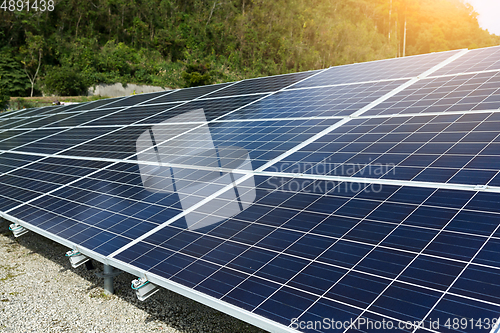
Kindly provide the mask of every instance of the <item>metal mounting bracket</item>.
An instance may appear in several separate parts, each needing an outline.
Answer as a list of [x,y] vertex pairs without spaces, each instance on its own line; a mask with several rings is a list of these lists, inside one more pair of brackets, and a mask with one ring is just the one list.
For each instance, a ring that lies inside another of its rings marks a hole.
[[140,278],[132,281],[131,289],[135,290],[137,296],[140,301],[144,301],[155,293],[159,291],[159,287],[156,285],[152,283],[145,278],[142,277]]
[[75,268],[79,267],[81,265],[90,260],[90,258],[80,253],[79,251],[75,250],[71,250],[67,252],[66,255],[69,259],[72,267]]
[[11,230],[13,234],[16,238],[30,231],[19,224],[15,223],[14,223],[9,226],[9,230]]

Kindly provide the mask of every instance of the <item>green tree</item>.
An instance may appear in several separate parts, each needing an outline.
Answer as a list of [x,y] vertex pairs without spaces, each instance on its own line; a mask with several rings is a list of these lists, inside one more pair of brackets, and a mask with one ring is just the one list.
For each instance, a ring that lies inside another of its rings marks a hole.
[[0,85],[2,86],[3,96],[24,96],[28,93],[30,84],[29,83],[19,61],[16,61],[12,55],[12,49],[8,48],[4,48],[3,50],[0,50]]
[[29,32],[28,31],[26,38],[26,45],[20,48],[20,52],[23,57],[22,63],[24,67],[25,72],[31,84],[31,92],[30,96],[33,97],[33,93],[35,84],[39,74],[42,61],[42,57],[44,44],[44,40],[43,36],[36,36]]

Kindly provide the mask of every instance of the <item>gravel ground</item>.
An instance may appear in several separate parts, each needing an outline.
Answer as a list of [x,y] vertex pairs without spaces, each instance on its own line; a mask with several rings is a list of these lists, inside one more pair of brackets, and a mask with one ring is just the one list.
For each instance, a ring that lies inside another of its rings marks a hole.
[[72,269],[64,253],[69,249],[30,231],[16,240],[8,229],[9,222],[0,219],[0,332],[128,332],[265,332],[255,327],[175,293],[163,289],[144,302],[139,302],[129,285],[135,277],[125,272],[115,278],[115,295],[107,296],[103,294],[102,281],[93,272],[102,271],[102,265],[94,262],[97,270],[87,271],[84,265],[76,269]]

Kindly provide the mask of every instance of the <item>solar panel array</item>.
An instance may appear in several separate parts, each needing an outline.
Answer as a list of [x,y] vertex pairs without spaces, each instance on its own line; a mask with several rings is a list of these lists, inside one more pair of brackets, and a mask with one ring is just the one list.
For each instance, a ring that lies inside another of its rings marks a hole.
[[492,331],[500,312],[500,229],[500,46],[475,50],[461,50],[335,67],[322,70],[70,105],[22,110],[0,114],[0,215],[102,262],[127,271],[270,331],[341,332],[373,332],[393,328],[404,332]]

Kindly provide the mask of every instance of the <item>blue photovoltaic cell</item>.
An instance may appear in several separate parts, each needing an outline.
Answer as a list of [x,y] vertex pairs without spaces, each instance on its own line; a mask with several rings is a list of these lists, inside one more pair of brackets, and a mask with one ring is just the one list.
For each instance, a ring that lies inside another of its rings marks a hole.
[[[71,127],[80,126],[96,120],[96,119],[104,117],[121,110],[120,108],[115,108],[113,109],[96,110],[90,111],[76,112],[68,113],[69,117],[57,122],[52,123],[46,128],[53,127]],[[30,126],[29,123],[26,127]]]
[[[204,125],[210,133],[213,144],[217,147],[238,147],[243,148],[249,153],[252,165],[255,169],[336,122],[336,120],[326,119],[328,120],[280,121],[234,122],[217,122]],[[124,128],[64,152],[64,155],[113,158],[123,159],[133,157],[137,152],[137,141],[140,135],[152,128],[148,126],[134,126]],[[182,142],[185,149],[192,150],[191,156],[195,157],[202,153],[196,150],[205,142],[205,138],[195,134],[182,134],[202,125],[198,124],[173,124],[171,125],[159,125],[155,128],[156,132],[170,133],[174,131],[180,134],[176,141],[167,141],[163,143],[161,139],[156,143],[161,152],[162,160],[167,163],[178,158],[176,145]],[[150,149],[148,153],[152,160],[156,160],[156,150]],[[95,132],[88,129],[89,133]],[[190,166],[190,162],[184,162]],[[101,129],[104,133],[106,129]]]
[[189,101],[193,99],[202,97],[210,93],[228,86],[232,83],[222,83],[224,84],[211,85],[196,87],[188,88],[175,91],[169,94],[151,101],[145,102],[144,105],[151,104],[158,104],[174,102]]
[[117,97],[119,98],[104,99],[90,102],[82,103],[81,103],[76,106],[72,108],[68,108],[65,112],[84,111],[92,110],[94,109],[106,107],[110,104],[120,101],[124,99],[124,97]]
[[[16,147],[15,150],[25,152],[29,152],[43,154],[55,154],[91,139],[94,139],[109,132],[109,128],[94,128],[91,130],[83,128],[72,128],[74,129],[64,130],[54,135],[46,137],[43,137],[43,133],[37,133],[43,130],[41,130],[36,130],[27,134],[29,139],[34,135],[37,141],[26,144],[20,147]],[[44,131],[51,131],[49,130],[44,130]],[[24,136],[20,136],[22,139]],[[20,142],[24,144],[24,141]]]
[[227,116],[222,119],[256,119],[279,118],[304,117],[320,117],[345,116],[353,113],[404,83],[406,81],[387,81],[375,83],[358,84],[320,88],[305,89],[279,92]]
[[3,150],[9,150],[18,147],[29,144],[37,140],[43,139],[49,136],[62,131],[59,129],[39,129],[37,130],[11,130],[0,133],[0,148]]
[[0,154],[0,173],[3,174],[12,170],[23,166],[29,163],[33,162],[42,158],[43,157],[37,156],[20,154],[8,153],[7,152]]
[[498,139],[500,124],[499,113],[479,113],[475,114],[365,119],[353,120],[266,169],[270,171],[323,175],[425,181],[444,183],[476,184],[488,184],[500,168],[500,143]]
[[171,103],[169,104],[158,105],[150,106],[141,106],[131,107],[124,110],[113,110],[118,112],[108,112],[109,114],[104,113],[100,119],[94,118],[84,125],[85,126],[128,125],[142,120],[163,112],[172,108],[178,105],[178,103]]
[[[76,180],[80,177],[104,166],[106,163],[93,161],[80,161],[50,158],[41,159],[41,157],[35,156],[8,153],[0,156],[8,155],[10,159],[16,160],[18,167],[18,170],[12,170],[7,174],[0,176],[0,183],[2,187],[2,208],[5,212],[30,200],[34,199],[65,184]],[[30,164],[27,163],[34,162]]]
[[19,114],[26,109],[20,109],[22,110],[6,111],[4,110],[0,111],[0,122],[8,118],[13,117],[17,114]]
[[489,72],[485,73],[442,77],[423,79],[368,111],[363,115],[381,115],[415,113],[438,112],[464,111],[477,110],[492,110],[500,108],[500,73],[496,72]]
[[[446,306],[447,298],[441,298],[447,290],[460,302],[474,302],[481,308],[481,302],[491,302],[482,306],[486,310],[500,312],[496,288],[484,293],[486,283],[497,283],[487,275],[499,272],[498,261],[488,261],[488,270],[474,260],[496,256],[488,244],[496,244],[500,241],[495,234],[500,218],[499,212],[491,211],[479,192],[444,190],[368,184],[343,183],[327,181],[254,176],[256,197],[249,207],[228,219],[222,218],[200,228],[193,225],[186,227],[190,214],[196,214],[200,222],[209,217],[199,210],[189,214],[118,254],[115,258],[286,325],[294,318],[309,320],[327,313],[337,318],[356,319],[359,315],[406,321],[430,320],[428,311]],[[478,228],[465,214],[489,214],[485,229]],[[500,194],[490,194],[491,205],[500,204]],[[252,187],[238,186],[239,192],[253,191]],[[218,206],[223,206],[224,199],[216,199]],[[300,223],[301,216],[308,216]]]
[[0,124],[0,128],[5,129],[11,129],[37,120],[38,119],[44,119],[42,118],[20,118],[12,117],[14,118],[10,118],[3,120]]
[[206,97],[214,97],[231,96],[261,93],[274,92],[293,84],[319,72],[320,71],[311,71],[307,72],[303,72],[283,75],[266,77],[260,78],[256,78],[240,81],[219,91],[213,92]]
[[338,84],[373,81],[413,77],[423,73],[434,66],[451,57],[459,51],[444,52],[408,57],[384,60],[332,67],[322,73],[301,82],[290,87],[290,88],[313,87]]
[[473,72],[491,70],[500,70],[500,46],[494,46],[496,47],[482,48],[483,49],[470,50],[464,55],[432,74],[435,75],[445,75],[452,74]]
[[[157,105],[132,107],[122,111],[91,122],[85,125],[91,126],[98,125],[122,125],[131,124],[136,122],[142,124],[156,124],[165,121],[176,122],[170,118],[181,115],[193,110],[204,109],[205,119],[209,121],[214,119],[254,101],[263,96],[245,96],[247,97],[228,98],[224,98],[194,101],[184,104],[174,103]],[[188,117],[183,117],[183,122],[190,121]],[[196,122],[198,119],[194,119]]]
[[153,100],[150,102],[152,102],[159,97],[170,93],[170,91],[163,91],[159,92],[151,93],[146,93],[137,95],[133,95],[126,98],[119,99],[112,103],[108,103],[105,105],[100,107],[110,108],[123,107],[131,106],[151,100]]

